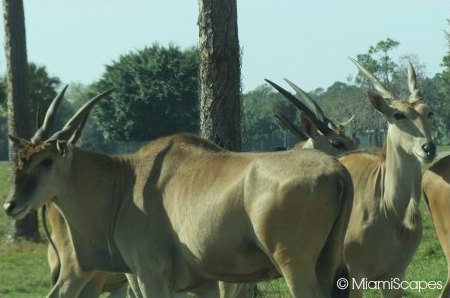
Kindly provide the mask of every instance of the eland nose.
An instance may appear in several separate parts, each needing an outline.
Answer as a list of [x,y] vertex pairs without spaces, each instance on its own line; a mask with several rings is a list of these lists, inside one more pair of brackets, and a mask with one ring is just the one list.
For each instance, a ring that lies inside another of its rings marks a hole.
[[15,207],[15,202],[11,201],[10,202],[6,202],[3,206],[4,209],[7,214],[10,214]]
[[427,157],[435,157],[436,153],[436,145],[432,142],[431,142],[423,145],[422,146],[423,151],[426,153]]

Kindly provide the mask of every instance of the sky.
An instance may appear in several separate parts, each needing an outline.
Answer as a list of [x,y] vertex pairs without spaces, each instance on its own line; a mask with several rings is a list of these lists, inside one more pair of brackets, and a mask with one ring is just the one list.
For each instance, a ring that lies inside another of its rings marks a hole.
[[[285,76],[306,90],[313,90],[319,87],[327,88],[337,81],[347,82],[348,76],[356,74],[356,67],[347,59],[366,52],[374,44],[389,37],[401,43],[391,54],[396,62],[401,55],[415,54],[426,67],[426,74],[431,76],[442,70],[440,64],[448,49],[444,31],[450,31],[447,21],[450,16],[450,0],[310,0],[237,0],[239,40],[242,51],[242,80],[244,93],[250,91],[262,84],[267,78],[286,86],[282,81]],[[172,43],[182,48],[198,45],[198,1],[194,0],[145,0],[24,0],[26,25],[28,60],[47,67],[49,73],[60,78],[63,83],[77,82],[88,84],[100,78],[105,69],[105,65],[109,65],[121,55],[138,50],[155,42],[165,45]],[[0,57],[0,73],[4,73],[6,68],[5,57],[3,53]],[[0,40],[4,46],[4,28],[0,32]]]

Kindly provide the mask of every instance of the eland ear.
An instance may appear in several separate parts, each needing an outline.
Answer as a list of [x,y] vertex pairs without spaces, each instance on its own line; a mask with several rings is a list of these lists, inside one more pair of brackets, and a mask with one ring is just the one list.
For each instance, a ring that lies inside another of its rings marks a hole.
[[295,125],[290,121],[286,115],[281,112],[275,112],[275,117],[278,121],[281,127],[287,129],[294,135],[300,139],[305,140],[309,138],[305,132],[299,127]]
[[56,140],[56,147],[59,153],[63,156],[65,156],[68,150],[68,145],[67,141],[63,140]]
[[8,135],[9,140],[13,143],[20,148],[23,148],[29,145],[30,143],[30,142],[26,140],[12,135]]
[[305,113],[301,112],[300,116],[301,120],[301,123],[303,127],[305,132],[309,138],[314,139],[319,135],[318,129],[317,128],[313,122]]
[[370,101],[373,107],[377,110],[383,114],[388,116],[390,113],[392,109],[388,104],[384,98],[380,95],[376,93],[369,91],[367,93]]

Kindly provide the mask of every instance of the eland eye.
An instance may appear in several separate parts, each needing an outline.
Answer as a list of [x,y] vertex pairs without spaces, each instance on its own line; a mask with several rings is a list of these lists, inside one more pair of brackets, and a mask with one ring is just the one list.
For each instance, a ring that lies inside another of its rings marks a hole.
[[397,120],[405,119],[406,117],[406,115],[402,113],[396,112],[398,113],[396,113],[392,116]]
[[428,118],[431,119],[434,117],[434,113],[433,112],[429,112],[428,114]]
[[339,141],[330,141],[333,146],[338,149],[345,149],[345,144],[343,142]]
[[41,162],[41,166],[45,168],[47,168],[51,167],[53,163],[53,159],[49,158],[46,159],[45,159]]

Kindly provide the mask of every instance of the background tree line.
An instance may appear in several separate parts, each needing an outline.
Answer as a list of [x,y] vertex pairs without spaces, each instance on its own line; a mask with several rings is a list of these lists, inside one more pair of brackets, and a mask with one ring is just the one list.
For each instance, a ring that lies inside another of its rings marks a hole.
[[[101,78],[89,85],[71,84],[58,116],[57,123],[59,127],[72,113],[78,107],[92,95],[112,87],[116,90],[107,100],[100,102],[89,122],[81,141],[84,146],[110,152],[132,150],[136,144],[178,132],[197,132],[199,112],[198,103],[198,81],[199,61],[197,48],[181,49],[175,45],[163,46],[155,44],[143,49],[124,54],[107,66]],[[425,75],[425,67],[414,54],[402,56],[399,61],[394,61],[389,54],[399,43],[390,39],[386,39],[369,48],[368,52],[357,56],[357,60],[368,68],[396,95],[407,97],[408,91],[405,84],[407,76],[406,58],[413,62],[424,97],[433,106],[435,114],[433,124],[436,141],[440,144],[450,144],[450,54],[445,55],[442,62],[443,71],[430,78]],[[353,122],[346,129],[347,134],[355,137],[364,145],[381,146],[386,124],[370,105],[365,92],[369,85],[361,76],[349,76],[348,82],[336,82],[327,88],[318,88],[310,92],[330,118],[339,123],[355,115]],[[274,116],[274,111],[280,110],[295,123],[300,123],[297,111],[277,92],[266,84],[262,85],[243,95],[242,114],[242,134],[244,150],[272,150],[278,146],[292,147],[298,140],[294,136],[280,127]],[[59,78],[50,76],[45,67],[29,63],[30,90],[32,101],[32,114],[37,115],[37,105],[44,112],[58,89],[62,87]],[[6,126],[6,85],[4,76],[0,81],[0,159],[7,159]],[[449,33],[446,37],[450,47]]]
[[[143,142],[182,131],[195,133],[198,129],[198,99],[197,76],[199,63],[197,48],[191,48],[182,50],[174,45],[163,47],[154,43],[152,46],[120,56],[117,60],[106,66],[105,72],[99,80],[89,85],[84,85],[75,83],[70,86],[57,115],[55,129],[60,128],[74,112],[80,106],[89,98],[107,89],[114,88],[114,93],[104,101],[99,103],[88,123],[81,140],[83,146],[112,152],[117,142],[123,143],[130,142]],[[44,66],[39,66],[29,63],[29,75],[32,104],[32,113],[36,119],[43,118],[43,114],[62,85],[59,78],[50,76]],[[2,108],[0,117],[1,149],[1,159],[7,159],[6,118],[6,78],[2,77],[0,85],[0,104]],[[40,113],[38,116],[38,105]]]
[[[443,71],[427,78],[425,71],[425,65],[421,64],[417,56],[413,54],[403,55],[396,63],[390,55],[391,51],[398,46],[399,42],[387,38],[370,47],[367,52],[356,56],[357,60],[376,76],[394,95],[407,99],[409,95],[407,87],[407,60],[411,61],[415,68],[422,96],[433,109],[435,115],[433,121],[433,131],[436,142],[441,145],[450,145],[450,49],[450,35],[447,31],[445,35],[449,51],[442,61]],[[336,82],[327,88],[317,88],[309,93],[320,105],[329,118],[337,123],[345,121],[354,115],[354,119],[346,128],[347,135],[352,136],[363,146],[381,146],[383,142],[387,124],[370,104],[365,91],[371,87],[364,78],[358,75],[348,77],[348,82]],[[300,124],[299,115],[276,91],[265,84],[244,95],[243,110],[243,122],[244,142],[246,150],[272,150],[281,144],[288,148],[299,140],[279,127],[274,116],[274,110],[282,110],[293,123]],[[294,78],[288,78],[298,84],[301,88],[301,82],[296,82]]]

